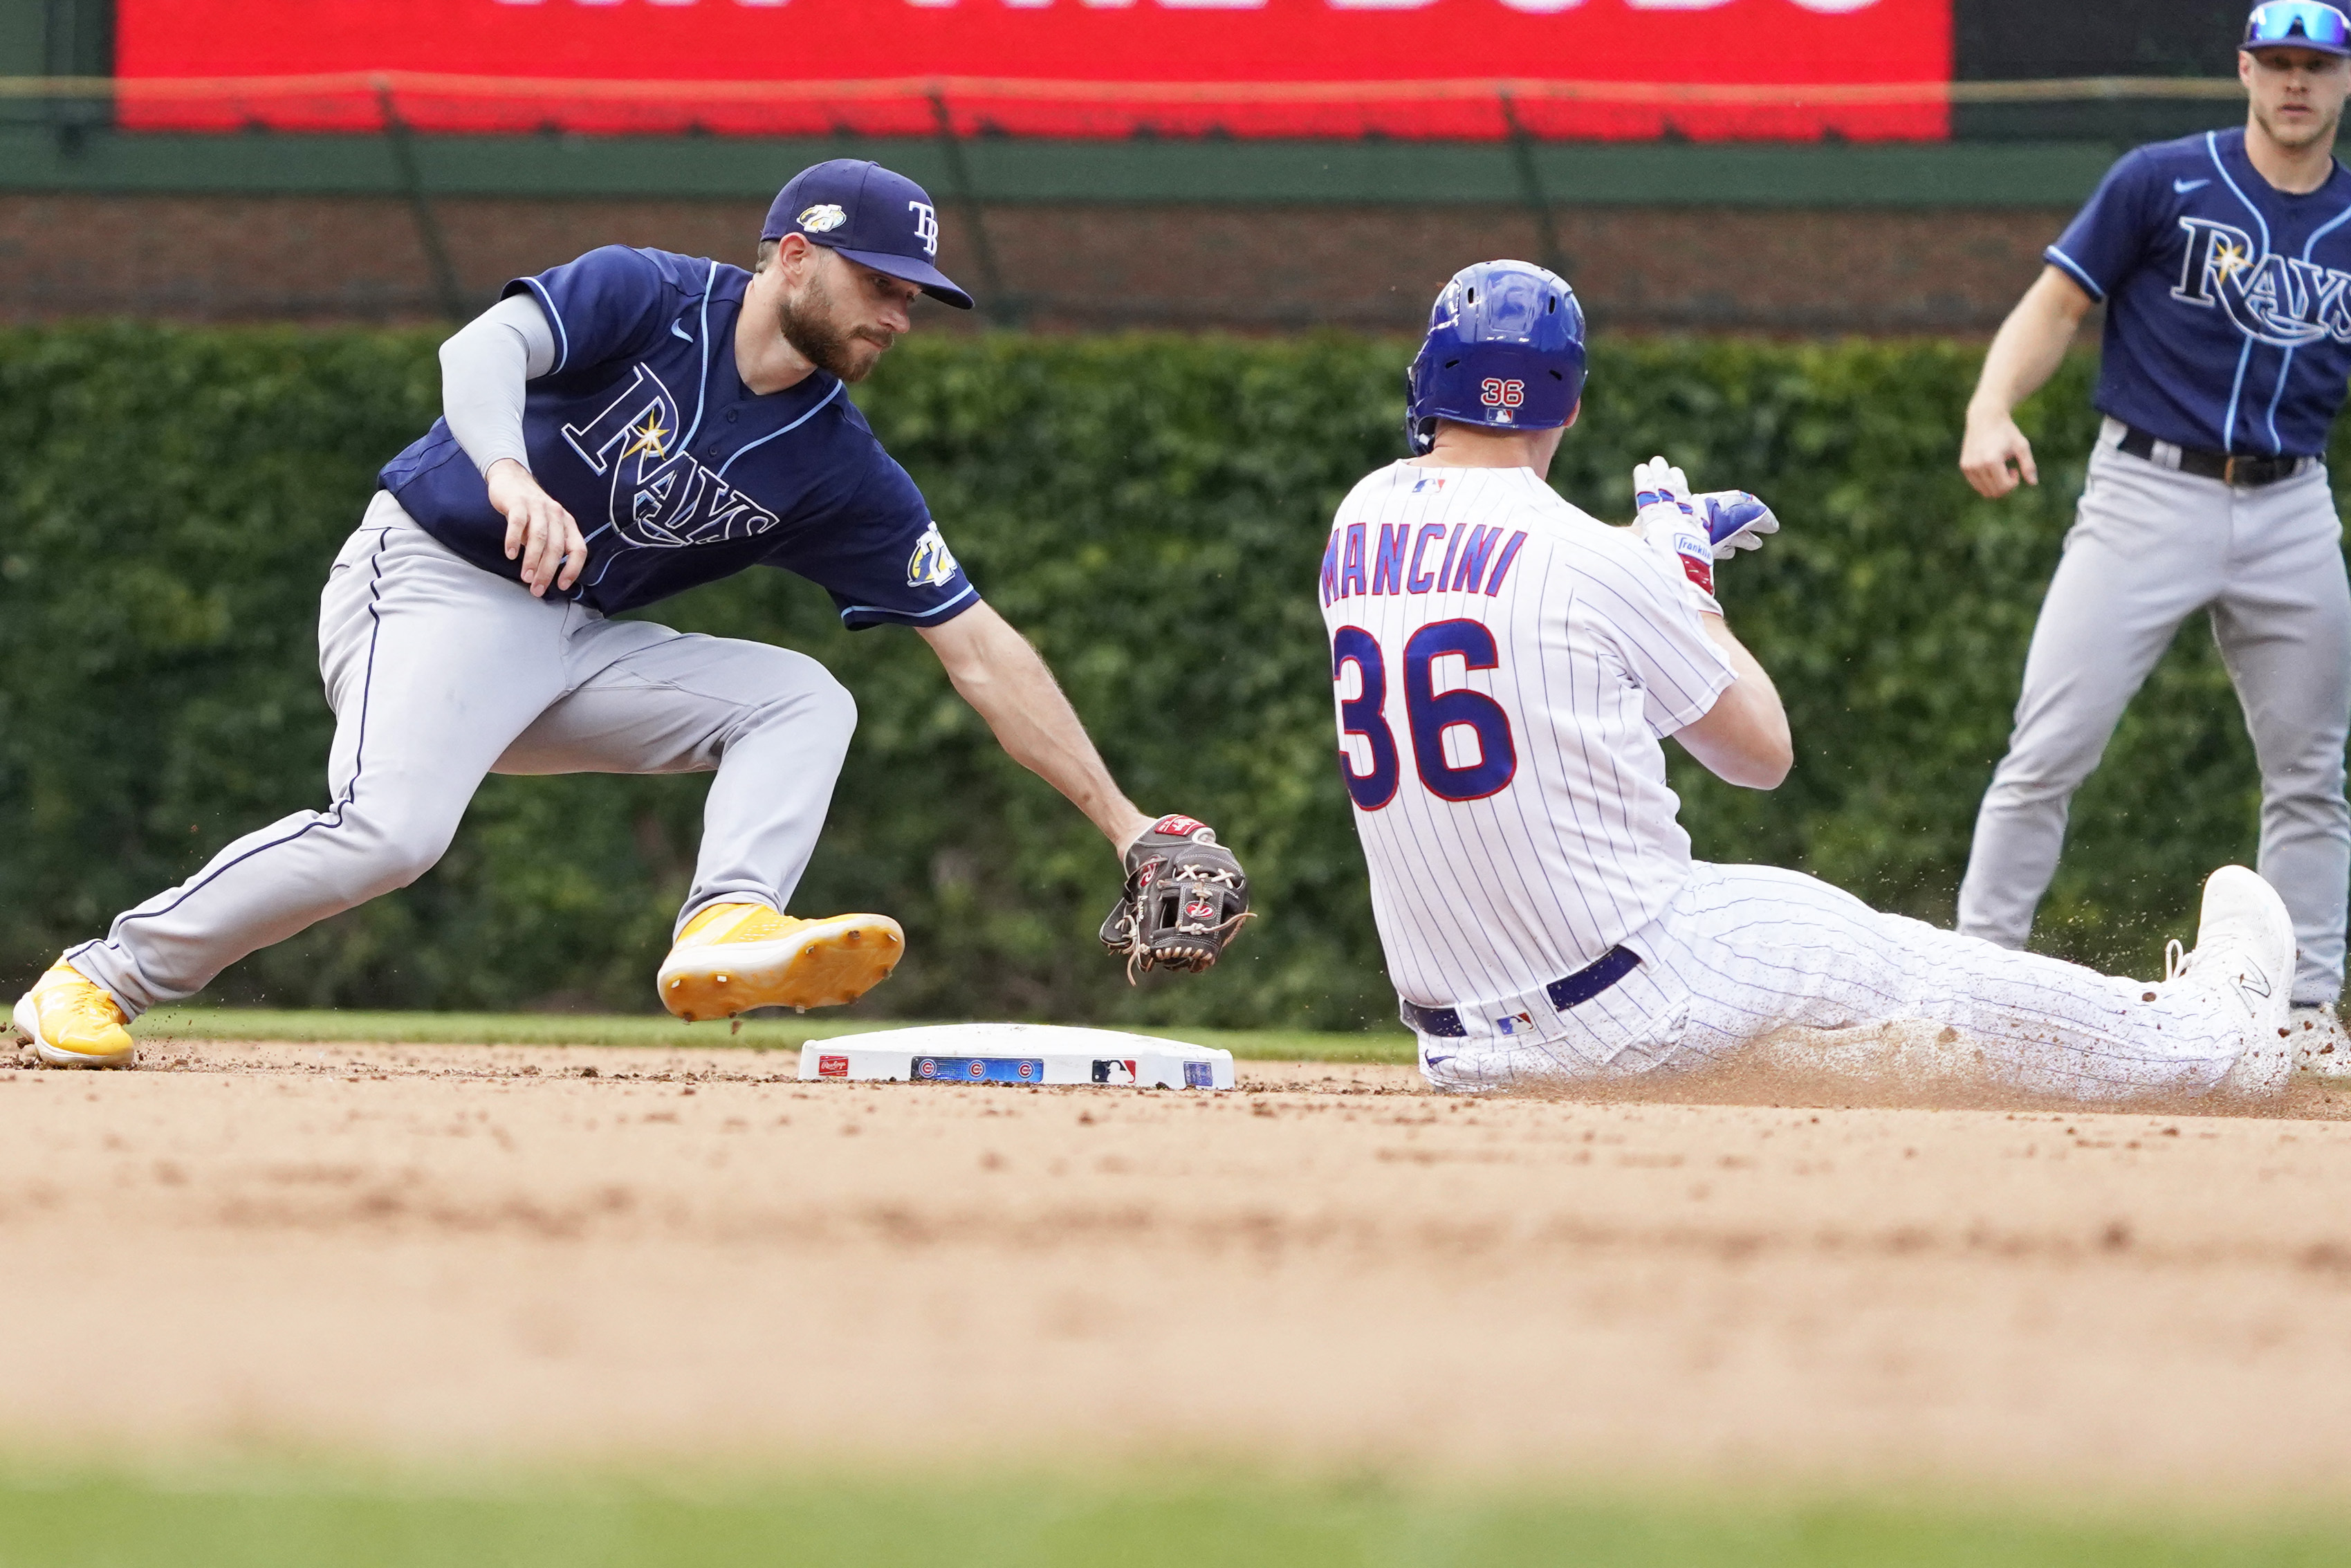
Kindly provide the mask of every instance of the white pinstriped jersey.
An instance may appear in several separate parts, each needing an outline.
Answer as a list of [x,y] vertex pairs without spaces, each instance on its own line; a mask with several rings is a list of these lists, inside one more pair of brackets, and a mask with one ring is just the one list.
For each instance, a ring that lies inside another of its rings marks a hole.
[[1624,530],[1608,528],[1560,498],[1531,470],[1418,467],[1401,462],[1366,476],[1340,506],[1321,572],[1321,595],[1333,653],[1342,767],[1368,864],[1375,916],[1393,983],[1405,998],[1429,1007],[1521,996],[1585,967],[1661,914],[1690,874],[1690,845],[1667,779],[1660,738],[1704,716],[1735,675],[1709,637],[1677,565]]

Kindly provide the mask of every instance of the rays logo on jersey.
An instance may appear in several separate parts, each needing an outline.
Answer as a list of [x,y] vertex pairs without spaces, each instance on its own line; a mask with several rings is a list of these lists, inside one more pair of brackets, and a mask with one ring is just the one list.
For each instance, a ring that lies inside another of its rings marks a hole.
[[609,526],[630,545],[649,548],[679,548],[749,538],[777,527],[779,518],[724,482],[685,453],[678,403],[657,376],[641,363],[629,388],[586,425],[563,425],[564,439],[597,475],[610,475]]
[[2351,343],[2351,273],[2273,254],[2258,254],[2252,235],[2237,226],[2205,218],[2184,216],[2178,221],[2189,235],[2186,261],[2171,297],[2185,303],[2220,309],[2246,335],[2272,347],[2292,348],[2332,339]]
[[952,580],[957,570],[957,563],[946,544],[935,520],[919,538],[907,567],[906,583],[908,587],[940,587]]

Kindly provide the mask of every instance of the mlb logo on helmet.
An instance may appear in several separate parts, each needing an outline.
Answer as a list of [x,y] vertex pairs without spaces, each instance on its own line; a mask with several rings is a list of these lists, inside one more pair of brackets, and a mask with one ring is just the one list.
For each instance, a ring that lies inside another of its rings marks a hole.
[[1440,418],[1471,425],[1534,430],[1565,426],[1580,402],[1586,370],[1585,321],[1571,287],[1552,272],[1529,263],[1499,259],[1465,268],[1450,279],[1435,301],[1426,337],[1407,374],[1407,441],[1416,456],[1430,451]]
[[776,241],[791,233],[886,275],[918,285],[924,291],[956,308],[970,309],[973,298],[934,266],[939,237],[935,209],[926,192],[914,182],[871,161],[837,159],[806,168],[785,185],[771,206],[760,238]]

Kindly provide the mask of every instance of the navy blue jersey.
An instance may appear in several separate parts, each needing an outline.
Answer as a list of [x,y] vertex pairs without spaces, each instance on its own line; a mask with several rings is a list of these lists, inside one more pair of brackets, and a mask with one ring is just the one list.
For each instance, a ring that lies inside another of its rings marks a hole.
[[2351,176],[2337,163],[2325,186],[2305,195],[2278,192],[2252,167],[2241,128],[2140,147],[2117,162],[2046,257],[2107,306],[2097,408],[2175,444],[2256,455],[2323,454],[2351,371]]
[[[736,267],[659,251],[606,246],[538,276],[509,282],[506,294],[528,289],[547,314],[558,349],[554,369],[528,385],[524,430],[533,476],[579,522],[590,557],[569,596],[605,613],[618,613],[761,564],[788,570],[827,589],[851,628],[885,622],[938,625],[977,601],[909,476],[885,453],[837,378],[820,371],[780,393],[754,394],[737,375],[733,336],[750,274]],[[485,479],[441,420],[382,469],[380,481],[426,531],[482,569],[519,580],[519,564],[504,557],[505,519],[489,506]]]

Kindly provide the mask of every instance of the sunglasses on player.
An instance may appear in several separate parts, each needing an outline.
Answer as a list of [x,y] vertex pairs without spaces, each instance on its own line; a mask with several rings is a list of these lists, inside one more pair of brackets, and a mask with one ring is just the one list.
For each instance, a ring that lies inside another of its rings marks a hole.
[[2273,0],[2251,12],[2241,49],[2274,47],[2299,47],[2338,55],[2351,54],[2351,17],[2333,6],[2306,0]]

